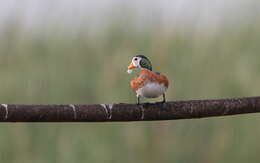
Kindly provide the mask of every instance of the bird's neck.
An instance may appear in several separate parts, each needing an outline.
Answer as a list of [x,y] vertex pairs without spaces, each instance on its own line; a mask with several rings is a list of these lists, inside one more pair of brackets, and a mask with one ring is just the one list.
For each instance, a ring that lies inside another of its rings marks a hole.
[[140,74],[143,73],[152,72],[148,69],[144,68],[142,68],[140,72]]

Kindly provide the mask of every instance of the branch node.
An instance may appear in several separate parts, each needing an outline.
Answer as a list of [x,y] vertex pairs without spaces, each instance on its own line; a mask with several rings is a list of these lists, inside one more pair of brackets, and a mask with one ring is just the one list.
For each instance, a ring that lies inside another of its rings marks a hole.
[[6,115],[5,113],[4,119],[7,120],[8,118],[8,105],[6,104],[1,104],[5,109]]
[[112,119],[112,114],[113,104],[108,104],[108,106],[110,113],[108,117],[108,119]]
[[143,120],[144,118],[144,111],[145,111],[143,106],[141,106],[141,118],[139,119]]
[[107,118],[110,119],[112,119],[112,112],[113,104],[100,104],[105,110]]
[[71,104],[69,106],[71,107],[73,111],[75,121],[77,118],[77,114],[75,105]]

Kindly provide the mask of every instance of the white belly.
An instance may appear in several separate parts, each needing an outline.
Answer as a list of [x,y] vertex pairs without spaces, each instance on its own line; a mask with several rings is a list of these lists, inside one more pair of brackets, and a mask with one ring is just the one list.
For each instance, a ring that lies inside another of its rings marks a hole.
[[146,84],[141,88],[140,88],[136,91],[137,95],[137,96],[141,96],[147,98],[155,98],[160,96],[164,94],[167,88],[162,84],[154,83],[150,82],[152,83],[148,83]]

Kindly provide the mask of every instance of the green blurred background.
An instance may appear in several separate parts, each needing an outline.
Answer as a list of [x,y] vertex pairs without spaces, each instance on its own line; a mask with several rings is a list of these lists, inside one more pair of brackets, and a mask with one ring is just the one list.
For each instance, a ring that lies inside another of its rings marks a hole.
[[[18,104],[65,104],[122,103],[135,103],[135,96],[128,83],[135,76],[126,74],[127,67],[134,55],[139,54],[145,55],[151,59],[155,71],[163,72],[170,78],[170,85],[167,95],[167,100],[180,100],[253,96],[259,95],[260,67],[260,23],[259,19],[260,11],[260,3],[256,0],[232,0],[227,2],[223,0],[208,1],[204,0],[193,1],[189,0],[179,1],[126,1],[112,0],[94,1],[54,1],[50,0],[42,1],[25,1],[12,0],[1,2],[0,13],[0,95],[1,103]],[[176,162],[180,163],[193,162],[203,163],[212,162],[260,162],[260,145],[259,141],[260,131],[258,124],[260,121],[258,113],[238,116],[213,118],[198,120],[188,120],[149,122],[111,123],[57,123],[39,124],[12,123],[0,124],[0,162],[11,163],[38,163],[105,162],[112,163],[131,162],[139,163]]]

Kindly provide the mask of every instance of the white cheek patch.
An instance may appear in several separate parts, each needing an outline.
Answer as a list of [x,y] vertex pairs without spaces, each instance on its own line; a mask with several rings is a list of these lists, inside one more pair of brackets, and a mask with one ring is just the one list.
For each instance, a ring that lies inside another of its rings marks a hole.
[[128,74],[131,74],[132,72],[133,71],[129,69],[127,70]]

